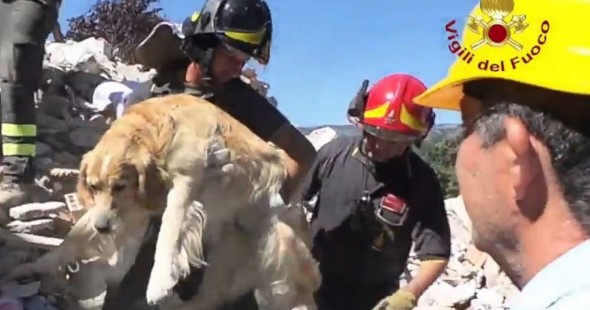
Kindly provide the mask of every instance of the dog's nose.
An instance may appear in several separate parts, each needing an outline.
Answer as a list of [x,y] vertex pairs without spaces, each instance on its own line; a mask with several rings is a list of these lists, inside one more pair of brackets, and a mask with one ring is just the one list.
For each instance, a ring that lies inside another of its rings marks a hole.
[[105,217],[100,217],[95,221],[94,225],[95,229],[100,233],[107,233],[111,232],[112,228],[112,222],[109,218]]

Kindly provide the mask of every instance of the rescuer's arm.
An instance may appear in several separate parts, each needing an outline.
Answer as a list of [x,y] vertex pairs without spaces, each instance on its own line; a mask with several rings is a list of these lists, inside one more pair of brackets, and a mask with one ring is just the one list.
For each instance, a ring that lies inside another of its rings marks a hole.
[[451,246],[450,242],[450,229],[444,203],[444,199],[440,184],[433,171],[428,169],[424,176],[419,184],[424,184],[422,192],[417,200],[421,202],[419,208],[419,219],[413,235],[417,255],[421,263],[417,272],[413,279],[408,284],[405,289],[413,293],[417,298],[441,275],[445,268],[449,259]]
[[313,212],[310,205],[306,203],[319,193],[322,186],[323,179],[324,179],[329,171],[329,167],[333,161],[335,154],[334,149],[338,143],[338,139],[334,139],[323,146],[319,149],[315,158],[308,172],[303,179],[299,190],[297,193],[296,199],[300,199],[303,203],[308,212]]
[[270,141],[285,152],[285,163],[288,173],[288,177],[283,186],[281,195],[284,201],[288,203],[296,199],[295,195],[299,193],[298,189],[303,179],[309,170],[316,155],[316,151],[313,146],[303,134],[290,123],[285,123],[271,136]]
[[430,285],[432,285],[436,280],[443,272],[447,265],[448,259],[440,258],[437,259],[421,260],[419,267],[416,274],[410,282],[404,289],[410,292],[418,299]]

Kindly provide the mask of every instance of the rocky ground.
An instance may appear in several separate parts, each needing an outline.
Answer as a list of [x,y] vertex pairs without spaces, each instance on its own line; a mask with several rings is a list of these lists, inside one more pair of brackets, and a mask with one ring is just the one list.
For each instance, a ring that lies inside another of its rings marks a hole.
[[[445,200],[445,205],[450,224],[452,237],[452,256],[444,275],[432,286],[426,292],[420,300],[418,309],[422,310],[431,309],[461,309],[484,310],[508,309],[507,305],[510,299],[518,295],[518,291],[503,272],[495,261],[488,255],[477,250],[471,242],[471,223],[466,213],[461,196]],[[405,274],[404,281],[411,279],[411,274],[417,269],[419,261],[412,257]]]
[[[0,274],[24,262],[33,260],[45,251],[59,245],[69,229],[82,212],[74,193],[77,170],[81,155],[93,147],[113,119],[110,113],[80,113],[72,107],[72,102],[60,97],[43,96],[39,94],[37,114],[38,130],[38,141],[37,145],[38,159],[36,163],[39,175],[36,181],[50,193],[51,201],[24,205],[10,210],[9,218],[0,218]],[[471,244],[470,224],[463,207],[462,201],[460,197],[446,200],[447,213],[451,222],[453,241],[453,256],[444,276],[421,297],[419,309],[504,309],[507,300],[517,292],[495,262],[486,255],[476,250]],[[76,69],[98,71],[115,80],[143,81],[149,78],[154,72],[144,72],[137,66],[122,64],[112,57],[107,43],[101,40],[90,39],[79,43],[52,43],[48,45],[45,65],[68,70]],[[66,293],[62,281],[54,278],[41,278],[22,283],[5,283],[0,285],[0,310],[26,309],[31,310],[54,309],[59,296]],[[307,135],[316,147],[321,146],[337,134],[332,130],[324,127]],[[412,257],[403,281],[408,281],[417,267],[417,261]]]

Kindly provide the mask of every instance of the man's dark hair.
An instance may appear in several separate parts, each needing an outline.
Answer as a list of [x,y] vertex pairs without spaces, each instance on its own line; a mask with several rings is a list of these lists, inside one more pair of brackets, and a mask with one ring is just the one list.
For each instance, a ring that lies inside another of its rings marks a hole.
[[[541,141],[547,148],[550,153],[553,167],[571,211],[586,232],[590,234],[590,138],[588,122],[583,118],[590,116],[590,96],[573,95],[525,85],[512,82],[502,81],[498,83],[510,83],[519,88],[516,96],[513,88],[508,92],[496,92],[481,96],[483,103],[483,110],[474,125],[474,130],[483,140],[483,148],[489,148],[505,137],[504,123],[505,117],[512,117],[520,120],[531,134]],[[466,86],[466,92],[473,91],[478,85]],[[507,99],[511,97],[517,99]]]

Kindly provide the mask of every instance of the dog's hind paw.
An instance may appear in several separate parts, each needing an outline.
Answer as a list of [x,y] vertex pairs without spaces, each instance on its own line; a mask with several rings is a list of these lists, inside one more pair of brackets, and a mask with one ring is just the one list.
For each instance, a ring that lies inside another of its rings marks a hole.
[[174,287],[178,281],[172,274],[170,268],[154,267],[150,276],[146,293],[146,299],[149,305],[155,305],[167,297],[171,295]]

